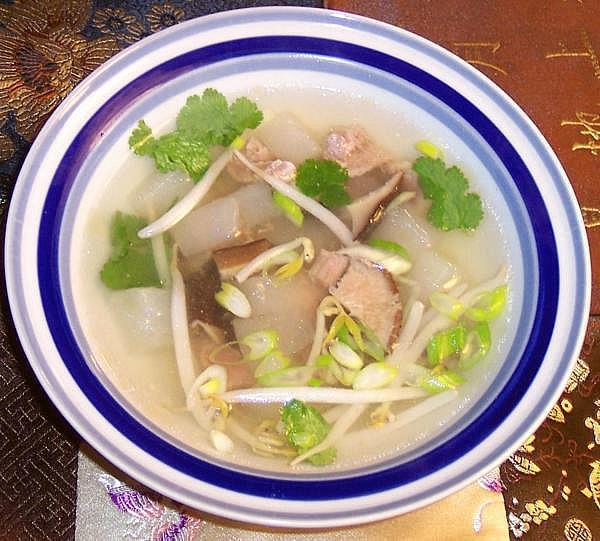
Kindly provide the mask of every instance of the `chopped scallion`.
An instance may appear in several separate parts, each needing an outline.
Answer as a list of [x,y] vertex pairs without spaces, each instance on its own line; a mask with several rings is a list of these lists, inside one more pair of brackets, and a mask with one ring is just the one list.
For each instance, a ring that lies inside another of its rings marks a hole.
[[329,346],[329,352],[334,359],[343,367],[353,370],[359,370],[363,367],[364,363],[361,357],[350,347],[346,344],[338,340],[334,340]]
[[259,385],[266,387],[288,387],[305,386],[312,376],[314,369],[313,367],[301,366],[294,366],[266,373],[257,379]]
[[429,299],[432,306],[440,313],[454,320],[458,320],[463,313],[465,309],[464,305],[457,298],[445,293],[437,291],[431,294]]
[[250,349],[249,353],[245,355],[245,358],[252,361],[261,359],[278,347],[279,337],[277,331],[270,329],[267,330],[257,331],[246,336],[239,342]]
[[431,337],[427,346],[427,355],[430,365],[435,366],[439,365],[444,360],[452,355],[459,353],[463,348],[465,344],[466,332],[464,325],[460,324],[452,328],[438,332]]
[[467,311],[466,316],[475,321],[490,321],[496,318],[502,311],[506,304],[508,287],[505,283],[504,285],[487,292],[481,294]]
[[247,318],[251,316],[251,305],[243,292],[231,284],[224,282],[221,285],[221,290],[215,294],[215,301],[223,307],[238,317],[243,318]]
[[352,385],[354,389],[359,390],[376,389],[384,387],[391,383],[397,375],[397,368],[384,362],[375,362],[367,365],[359,371],[354,380]]
[[284,215],[295,225],[302,228],[304,217],[302,210],[300,206],[290,198],[277,191],[274,191],[272,196],[274,204],[283,211]]
[[259,379],[266,374],[287,368],[291,363],[290,359],[284,355],[281,351],[275,351],[270,353],[259,363],[254,372],[255,378]]
[[410,255],[405,247],[395,242],[382,239],[369,239],[369,245],[373,247],[382,249],[387,251],[392,252],[402,257],[408,261],[410,261]]
[[471,368],[486,356],[491,346],[491,335],[488,323],[484,321],[480,321],[468,333],[460,355],[458,366],[461,370],[465,370]]
[[333,358],[329,355],[323,354],[324,355],[319,355],[315,361],[315,366],[322,368],[328,367],[329,366],[334,362],[335,362]]
[[419,140],[415,145],[416,150],[422,154],[427,156],[433,159],[443,158],[443,153],[441,149],[429,141],[425,140]]
[[419,386],[426,391],[432,394],[436,394],[451,389],[455,389],[464,383],[465,379],[459,374],[450,370],[445,370],[436,374],[432,372],[427,376],[421,380]]
[[287,279],[291,278],[299,272],[303,268],[304,259],[302,255],[299,255],[293,259],[276,270],[274,274],[275,277],[281,279]]

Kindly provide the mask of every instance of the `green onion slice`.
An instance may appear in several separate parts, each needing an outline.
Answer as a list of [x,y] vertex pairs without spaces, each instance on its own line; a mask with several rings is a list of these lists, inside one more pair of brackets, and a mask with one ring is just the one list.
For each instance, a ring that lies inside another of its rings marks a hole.
[[215,294],[215,301],[223,307],[236,316],[242,318],[247,318],[251,316],[251,306],[248,300],[242,291],[233,285],[225,282],[221,283],[221,290]]
[[335,362],[333,358],[329,355],[325,354],[322,354],[317,357],[315,361],[315,366],[321,368],[329,367],[331,364]]
[[455,389],[463,384],[466,380],[459,374],[450,370],[444,370],[444,371],[437,373],[432,372],[427,376],[420,380],[419,386],[426,391],[432,394],[436,394],[451,389]]
[[506,304],[508,286],[505,284],[495,289],[481,294],[480,294],[470,308],[466,312],[466,316],[475,321],[490,321],[496,318],[502,311]]
[[370,246],[392,252],[400,256],[408,261],[411,261],[410,255],[405,247],[395,242],[382,239],[372,239],[367,242]]
[[253,361],[261,359],[278,347],[279,337],[277,331],[271,329],[266,330],[257,331],[246,336],[239,342],[248,347],[251,351],[244,357],[248,360]]
[[431,294],[429,299],[432,306],[440,313],[454,320],[458,320],[463,313],[465,309],[464,305],[462,304],[460,300],[446,293],[440,292],[435,292]]
[[343,367],[352,370],[359,370],[363,367],[364,363],[361,357],[350,347],[346,344],[338,340],[334,340],[329,346],[329,352],[334,359]]
[[425,155],[433,159],[443,158],[443,153],[441,149],[429,141],[425,140],[419,140],[415,145],[416,150]]
[[460,356],[458,365],[459,369],[464,370],[471,368],[487,355],[491,346],[491,335],[489,326],[487,322],[481,321],[476,324],[468,333],[463,347]]
[[430,365],[434,366],[438,365],[447,358],[462,351],[465,344],[466,334],[466,329],[462,323],[452,328],[434,334],[430,339],[427,346],[427,355]]
[[259,385],[266,387],[288,387],[305,386],[311,378],[314,371],[314,367],[304,366],[294,366],[296,367],[291,367],[269,372],[257,378]]
[[300,206],[290,198],[277,191],[274,191],[272,197],[274,203],[295,226],[302,227],[304,218],[304,215]]
[[359,371],[354,380],[352,385],[354,389],[359,390],[377,389],[387,386],[393,381],[396,376],[398,371],[396,367],[384,362],[375,362],[367,365]]
[[299,272],[303,268],[304,259],[302,255],[298,255],[294,259],[277,269],[274,275],[276,278],[283,279],[287,279],[291,278]]
[[277,350],[268,354],[256,367],[254,373],[255,378],[259,379],[266,374],[287,368],[291,363],[290,359],[284,355],[281,351]]

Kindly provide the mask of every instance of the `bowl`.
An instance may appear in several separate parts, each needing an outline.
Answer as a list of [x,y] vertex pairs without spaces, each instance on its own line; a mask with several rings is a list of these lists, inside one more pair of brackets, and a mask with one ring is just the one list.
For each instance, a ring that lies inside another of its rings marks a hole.
[[[560,163],[536,127],[506,94],[465,62],[435,44],[399,28],[361,17],[331,11],[299,8],[260,8],[221,13],[188,21],[147,38],[121,52],[87,78],[58,107],[36,139],[22,169],[10,204],[5,241],[6,280],[11,311],[24,351],[41,384],[68,422],[101,454],[132,477],[183,504],[232,519],[285,527],[331,527],[378,520],[425,506],[461,488],[499,464],[539,425],[560,394],[582,343],[590,297],[589,257],[585,232],[576,199]],[[458,160],[472,161],[486,196],[504,232],[512,259],[511,314],[498,370],[490,376],[485,391],[440,431],[405,453],[370,464],[322,473],[285,474],[238,466],[206,456],[163,431],[131,405],[102,368],[102,359],[82,324],[87,306],[81,302],[79,263],[84,245],[82,225],[119,163],[125,160],[127,135],[139,118],[159,119],[197,89],[212,85],[231,95],[266,81],[273,87],[293,84],[372,99],[421,124],[425,133],[442,140]]]

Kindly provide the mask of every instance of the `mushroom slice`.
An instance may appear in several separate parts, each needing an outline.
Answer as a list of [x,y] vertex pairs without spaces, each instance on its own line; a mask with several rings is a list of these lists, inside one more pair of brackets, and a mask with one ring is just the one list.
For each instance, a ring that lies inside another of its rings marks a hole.
[[245,244],[221,249],[214,252],[213,257],[215,263],[222,281],[227,280],[231,280],[237,271],[238,271],[260,254],[271,248],[272,244],[267,239],[260,239]]
[[[231,325],[231,318],[228,312],[215,301],[215,294],[221,289],[221,280],[216,263],[211,259],[206,261],[198,268],[190,271],[185,258],[180,258],[179,267],[183,276],[184,283],[188,321],[194,322],[195,327],[199,325],[213,337],[222,336],[223,341],[232,339],[233,333]],[[217,329],[222,330],[218,334]]]
[[351,222],[351,231],[355,239],[365,230],[365,228],[370,224],[377,220],[385,206],[386,202],[396,190],[401,179],[402,173],[397,173],[379,188],[354,201],[345,207],[345,211],[349,214]]

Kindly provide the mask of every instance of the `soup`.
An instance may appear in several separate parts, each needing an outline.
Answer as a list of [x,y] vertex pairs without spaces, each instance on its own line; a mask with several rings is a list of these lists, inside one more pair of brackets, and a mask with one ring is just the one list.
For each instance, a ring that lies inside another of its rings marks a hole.
[[189,97],[170,125],[156,132],[142,120],[130,133],[131,159],[108,185],[105,198],[87,222],[89,249],[83,263],[84,286],[82,324],[94,344],[95,360],[122,396],[161,431],[215,459],[277,471],[320,471],[374,463],[407,450],[439,433],[484,392],[498,368],[506,324],[510,317],[510,260],[501,225],[475,178],[469,178],[469,164],[459,163],[442,141],[428,141],[409,122],[398,129],[398,118],[361,98],[319,91],[255,89],[248,96],[229,101],[215,89]]

